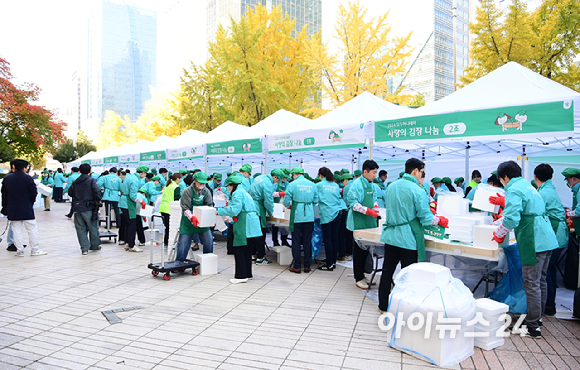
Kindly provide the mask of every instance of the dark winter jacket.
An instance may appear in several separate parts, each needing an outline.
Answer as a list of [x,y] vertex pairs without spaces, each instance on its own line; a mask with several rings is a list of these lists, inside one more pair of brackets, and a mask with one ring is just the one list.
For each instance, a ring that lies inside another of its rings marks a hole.
[[33,179],[27,174],[22,171],[17,171],[8,175],[3,179],[2,186],[2,207],[7,214],[9,220],[14,221],[33,220],[35,217],[33,206],[37,196],[37,189]]
[[72,211],[77,212],[94,211],[96,203],[100,202],[102,196],[100,187],[98,185],[96,179],[95,179],[88,175],[81,175],[74,181],[68,191],[69,196],[72,198]]

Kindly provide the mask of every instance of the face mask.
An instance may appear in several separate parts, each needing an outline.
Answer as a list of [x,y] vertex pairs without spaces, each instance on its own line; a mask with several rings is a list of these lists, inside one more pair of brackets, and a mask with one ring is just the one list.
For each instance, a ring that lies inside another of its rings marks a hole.
[[204,185],[202,184],[197,184],[196,186],[198,190],[202,190],[204,187]]

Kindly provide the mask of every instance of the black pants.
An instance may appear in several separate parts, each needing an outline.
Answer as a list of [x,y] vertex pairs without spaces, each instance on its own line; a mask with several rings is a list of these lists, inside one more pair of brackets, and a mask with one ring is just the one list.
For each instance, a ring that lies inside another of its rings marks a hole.
[[400,261],[402,269],[418,261],[418,252],[416,251],[385,244],[385,250],[381,277],[379,289],[379,309],[385,311],[388,309],[389,300],[389,296],[391,292],[391,288],[393,275]]
[[252,278],[252,250],[257,238],[247,238],[247,246],[242,246],[232,247],[233,252],[235,261],[235,273],[234,278],[239,279]]
[[73,215],[73,204],[71,200],[71,204],[70,209],[68,215],[70,217],[74,216]]
[[276,226],[272,226],[272,239],[274,246],[278,245],[279,244],[278,239],[278,234],[279,228]]
[[353,258],[353,266],[354,278],[356,282],[365,279],[365,274],[364,276],[366,262],[369,255],[368,250],[363,250],[355,243],[352,256]]
[[263,236],[254,238],[257,239],[253,243],[252,253],[256,255],[258,260],[259,259],[264,259],[265,257],[265,246],[266,232],[266,228],[262,228],[262,235]]
[[164,245],[167,246],[168,246],[169,236],[169,228],[170,218],[170,214],[161,212],[161,214],[163,222],[165,228],[164,235]]
[[338,235],[338,257],[342,257],[344,258],[346,254],[346,223],[348,212],[349,211],[344,210],[339,213],[339,214],[341,218],[340,223]]
[[303,247],[304,253],[304,268],[310,268],[312,257],[312,236],[314,228],[314,222],[306,222],[304,223],[294,223],[294,230],[292,233],[292,253],[294,261],[294,268],[299,269],[301,268],[301,247]]
[[341,222],[341,215],[340,211],[333,221],[321,225],[323,234],[323,239],[325,248],[326,260],[326,266],[331,267],[336,264],[336,260],[338,255],[339,243],[339,233]]
[[53,192],[53,197],[54,201],[58,203],[63,202],[63,187],[54,187]]
[[119,226],[120,214],[118,205],[119,201],[109,201],[105,200],[104,202],[105,206],[105,211],[110,223],[112,226],[112,222],[110,216],[111,207],[113,208],[115,215],[115,224],[118,228]]
[[130,219],[128,209],[122,209],[122,223],[124,227],[123,236],[124,241],[126,242],[129,248],[135,247],[135,241],[136,229],[138,221],[140,222],[139,217],[141,216],[136,216],[136,218]]
[[226,243],[227,249],[227,254],[230,255],[234,254],[233,249],[233,238],[234,240],[233,224],[230,223],[228,226],[227,235],[227,245]]
[[143,224],[142,217],[138,215],[136,217],[136,231],[137,237],[140,243],[143,244],[145,243],[145,238]]

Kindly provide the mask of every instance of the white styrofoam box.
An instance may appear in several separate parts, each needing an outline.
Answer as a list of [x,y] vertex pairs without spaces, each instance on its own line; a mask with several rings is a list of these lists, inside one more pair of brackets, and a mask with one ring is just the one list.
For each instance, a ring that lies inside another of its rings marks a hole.
[[493,337],[493,340],[482,340],[485,339],[492,339],[490,338],[475,338],[474,343],[475,346],[487,351],[489,351],[493,349],[501,346],[505,344],[505,340],[502,336],[501,338]]
[[452,223],[450,221],[448,229],[446,229],[447,233],[458,232],[468,232],[472,234],[473,232],[473,225],[468,224]]
[[273,211],[272,217],[280,219],[283,219],[284,217],[284,208],[283,204],[278,203],[274,203],[274,213]]
[[475,225],[473,228],[473,242],[474,246],[481,248],[488,249],[492,249],[492,250],[508,245],[509,240],[507,236],[502,244],[499,244],[492,240],[493,236],[493,232],[497,229],[497,226],[491,225]]
[[154,207],[152,206],[146,205],[144,210],[142,207],[140,203],[136,204],[136,213],[142,217],[150,217],[152,216]]
[[196,216],[199,221],[199,226],[197,226],[201,228],[206,227],[214,227],[216,218],[214,213],[216,212],[215,208],[206,206],[196,206],[192,208],[192,213]]
[[486,326],[480,323],[479,322],[474,325],[474,331],[477,332],[489,332],[491,336],[495,336],[498,331],[499,330],[505,325],[505,321],[504,320],[500,321],[500,316],[496,316],[498,317],[490,318],[484,317],[484,319],[488,321],[489,325]]
[[479,217],[474,215],[468,214],[467,215],[459,216],[453,216],[449,217],[450,223],[450,227],[451,227],[456,224],[461,225],[468,225],[472,226],[482,224],[483,222],[483,217]]
[[496,317],[500,315],[509,311],[509,306],[503,303],[495,301],[491,299],[487,298],[476,299],[477,312],[482,312],[485,317]]
[[492,191],[483,187],[479,189],[479,185],[475,194],[472,206],[474,208],[484,211],[495,213],[497,214],[499,210],[499,206],[491,204],[488,199],[492,196],[497,196],[497,191]]
[[472,243],[473,241],[473,234],[470,232],[453,232],[449,234],[449,239],[452,240],[461,242],[466,243]]
[[469,201],[459,196],[445,195],[439,195],[437,201],[437,214],[445,216],[455,216],[464,215],[468,214],[469,208]]
[[200,263],[199,270],[200,275],[212,275],[218,273],[218,259],[216,254],[210,253],[195,253],[194,256],[195,260]]
[[283,219],[288,220],[290,220],[291,214],[291,209],[285,208],[284,209],[284,215]]
[[428,282],[435,285],[446,285],[449,283],[450,275],[449,269],[447,267],[432,263],[428,262],[420,262],[415,264],[413,274],[409,276],[409,282]]
[[52,188],[43,184],[40,183],[36,185],[38,190],[42,195],[49,196],[52,194]]
[[316,203],[313,207],[314,217],[315,219],[320,218],[319,211],[318,203],[317,205]]
[[486,212],[470,212],[468,216],[466,217],[474,217],[480,220],[479,224],[484,225],[488,225],[492,223],[493,221],[493,217],[489,214]]
[[386,221],[386,208],[378,208],[380,218],[384,221],[385,219]]
[[290,265],[291,264],[293,259],[292,255],[292,251],[290,247],[284,246],[273,247],[277,255],[277,263],[282,266]]

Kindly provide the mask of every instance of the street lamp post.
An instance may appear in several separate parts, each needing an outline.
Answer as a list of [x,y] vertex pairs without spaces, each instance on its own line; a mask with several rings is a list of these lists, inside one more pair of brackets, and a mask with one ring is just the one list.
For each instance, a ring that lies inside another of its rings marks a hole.
[[453,72],[454,74],[453,79],[454,83],[453,86],[453,90],[456,91],[457,81],[456,82],[457,76],[456,55],[456,20],[458,15],[457,13],[457,9],[456,0],[453,0],[453,4],[452,8],[453,18],[452,24],[453,28]]

